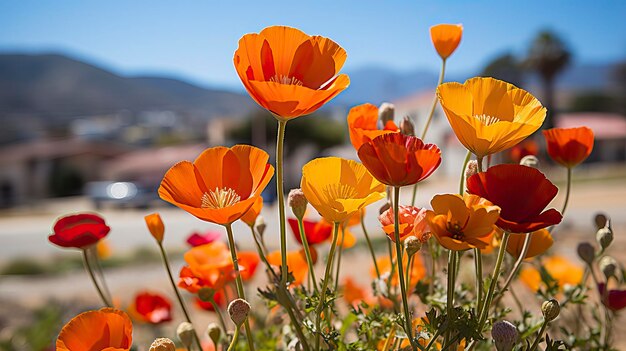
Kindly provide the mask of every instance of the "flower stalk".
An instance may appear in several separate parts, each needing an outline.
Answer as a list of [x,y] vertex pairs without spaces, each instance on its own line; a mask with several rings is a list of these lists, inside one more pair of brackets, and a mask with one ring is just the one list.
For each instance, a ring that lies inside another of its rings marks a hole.
[[83,254],[83,260],[85,268],[89,275],[103,303],[107,307],[112,307],[111,303],[106,296],[103,291],[95,276],[93,268],[90,262],[89,255],[89,248],[83,248],[82,252]]

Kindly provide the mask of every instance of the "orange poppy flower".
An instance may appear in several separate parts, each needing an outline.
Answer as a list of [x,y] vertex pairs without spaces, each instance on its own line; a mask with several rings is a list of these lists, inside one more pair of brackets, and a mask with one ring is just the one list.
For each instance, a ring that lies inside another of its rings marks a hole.
[[589,127],[579,127],[577,128],[556,128],[544,130],[543,133],[547,143],[547,151],[550,157],[556,162],[566,167],[571,168],[583,162],[590,154],[593,148],[594,140],[594,133]]
[[260,262],[260,259],[257,253],[250,251],[242,251],[237,253],[238,263],[240,270],[241,277],[245,281],[252,279]]
[[109,233],[110,227],[105,224],[105,220],[97,214],[83,213],[59,218],[54,225],[53,232],[48,238],[50,242],[59,246],[67,248],[76,248],[83,249],[91,245],[95,244]]
[[222,225],[230,224],[243,216],[253,205],[270,180],[274,173],[274,168],[267,163],[269,157],[266,152],[253,146],[243,145],[236,145],[231,148],[221,147],[208,148],[192,163],[188,161],[180,162],[168,170],[162,181],[158,192],[162,199],[175,205],[200,219]]
[[526,234],[512,235],[509,237],[506,250],[511,255],[516,258],[520,256],[522,252],[524,243],[527,235],[531,235],[528,249],[524,258],[527,259],[543,254],[552,246],[554,241],[549,231],[545,228]]
[[431,40],[436,50],[440,57],[445,60],[455,51],[461,41],[463,30],[463,26],[460,24],[441,24],[430,27]]
[[402,186],[415,184],[431,175],[441,163],[441,151],[435,144],[424,144],[419,138],[398,133],[388,133],[377,137],[363,144],[358,151],[358,156],[364,165],[377,180],[389,186]]
[[342,289],[343,299],[349,304],[355,306],[359,304],[363,301],[371,298],[371,294],[369,294],[367,289],[357,284],[352,277],[347,276],[343,280]]
[[[294,279],[293,286],[300,285],[304,282],[307,276],[308,272],[308,266],[305,254],[302,249],[295,251],[291,251],[287,253],[287,265],[290,273],[293,275]],[[280,251],[275,251],[267,254],[267,259],[270,264],[274,266],[278,269],[282,266],[282,257]],[[311,253],[314,257],[314,248],[311,247]],[[315,261],[315,258],[312,259]]]
[[491,78],[476,77],[468,80],[463,84],[453,82],[441,84],[437,89],[437,96],[451,126],[459,141],[469,150],[479,158],[508,149],[520,142],[540,128],[546,116],[546,110],[537,99],[529,93],[506,82]]
[[195,247],[187,251],[184,255],[184,259],[187,265],[182,268],[180,272],[180,278],[178,286],[196,294],[202,288],[210,288],[214,290],[219,290],[228,282],[234,280],[235,274],[229,251],[226,245],[222,241],[218,241]]
[[[431,236],[427,233],[430,232],[426,218],[427,210],[418,208],[413,206],[405,206],[401,205],[399,208],[399,228],[400,240],[402,241],[410,236],[415,236],[424,244]],[[393,208],[389,208],[378,217],[379,221],[383,227],[383,230],[392,241],[395,242],[395,229]]]
[[362,144],[380,135],[393,132],[398,132],[399,130],[398,126],[392,121],[388,121],[382,129],[378,129],[379,114],[378,107],[369,103],[356,106],[350,109],[347,118],[350,140],[355,149],[357,152]]
[[350,81],[347,75],[338,73],[347,58],[346,51],[330,39],[319,36],[310,36],[297,29],[283,26],[271,26],[258,33],[245,34],[239,41],[239,45],[234,55],[234,64],[241,81],[252,98],[261,106],[280,118],[286,120],[312,113],[348,87]]
[[108,350],[125,351],[130,350],[132,343],[132,322],[126,313],[122,311],[110,308],[104,308],[97,311],[88,311],[80,314],[71,319],[62,329],[56,341],[56,350],[61,351],[79,351]]
[[357,162],[336,157],[316,158],[308,163],[302,168],[301,188],[309,202],[325,220],[335,223],[342,223],[367,206],[385,197],[385,186],[374,179],[364,166]]
[[[571,261],[564,257],[555,255],[542,260],[542,265],[545,270],[551,277],[557,281],[561,290],[563,289],[565,285],[577,285],[582,281],[583,275],[583,269],[579,266],[572,263]],[[520,280],[533,291],[538,291],[542,284],[541,272],[532,266],[528,266],[521,269],[520,274]]]
[[144,219],[149,230],[152,236],[160,243],[163,241],[164,233],[165,227],[164,229],[164,224],[161,218],[159,213],[152,213],[152,214],[145,216]]
[[[309,245],[313,245],[321,243],[326,241],[332,236],[333,225],[322,218],[318,221],[314,221],[303,219],[303,223],[304,231],[307,241]],[[293,218],[289,218],[288,222],[291,228],[295,238],[298,243],[302,244],[298,223],[297,219]]]
[[466,193],[462,196],[454,194],[435,195],[431,202],[434,211],[427,211],[426,217],[432,232],[440,244],[447,249],[459,251],[474,248],[484,249],[490,244],[492,239],[490,235],[494,230],[494,225],[498,219],[500,212],[499,207],[480,197]]
[[527,233],[560,223],[563,216],[555,209],[544,210],[556,195],[558,190],[540,171],[534,168],[521,165],[502,164],[490,167],[486,172],[476,174],[468,178],[467,187],[470,193],[483,197],[501,208],[500,217],[496,224],[504,230],[513,233]]
[[256,219],[261,212],[261,211],[263,207],[263,199],[262,197],[258,197],[252,206],[240,219],[250,227],[254,226]]
[[141,320],[149,323],[156,324],[171,321],[172,319],[171,308],[172,310],[171,302],[166,297],[159,294],[155,294],[148,292],[144,292],[136,294],[133,309],[141,319]]

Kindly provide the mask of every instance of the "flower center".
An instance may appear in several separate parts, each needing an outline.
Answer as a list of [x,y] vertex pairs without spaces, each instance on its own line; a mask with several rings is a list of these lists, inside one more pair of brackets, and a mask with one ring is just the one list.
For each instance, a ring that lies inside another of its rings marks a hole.
[[464,234],[462,230],[463,229],[459,224],[458,222],[450,223],[450,221],[447,225],[447,230],[451,235],[452,238],[458,240],[463,240],[464,238]]
[[483,125],[488,126],[492,125],[500,121],[500,119],[496,117],[492,116],[489,116],[485,114],[481,114],[483,115],[475,115],[475,118],[479,120]]
[[216,187],[213,191],[206,192],[202,195],[201,202],[201,208],[219,209],[231,206],[235,204],[240,201],[240,197],[233,189],[224,187],[225,188],[220,189]]
[[277,74],[270,78],[271,83],[272,82],[288,85],[293,85],[302,86],[303,82],[298,79],[294,77],[289,77],[285,75],[279,74]]
[[349,185],[343,184],[328,184],[324,189],[324,191],[330,199],[345,199],[356,198],[358,194],[355,188]]

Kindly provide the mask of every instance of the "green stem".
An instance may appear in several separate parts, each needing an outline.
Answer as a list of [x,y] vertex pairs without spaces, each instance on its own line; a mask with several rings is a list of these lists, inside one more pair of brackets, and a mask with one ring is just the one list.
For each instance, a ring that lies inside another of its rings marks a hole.
[[567,176],[567,180],[566,195],[561,213],[564,217],[565,211],[566,211],[570,196],[571,184],[572,172],[572,168],[568,166]]
[[336,265],[335,284],[334,290],[336,293],[339,283],[339,278],[341,262],[342,257],[342,253],[344,249],[345,231],[345,226],[341,224],[341,230],[342,238],[339,247],[338,256],[336,261]]
[[380,280],[380,271],[377,262],[375,252],[364,223],[364,210],[360,210],[360,219],[362,230],[364,234],[370,253],[371,254],[378,280]]
[[482,309],[479,313],[480,317],[479,322],[478,332],[482,333],[483,328],[489,314],[490,307],[497,282],[500,275],[500,271],[507,245],[510,234],[509,232],[504,232],[503,238],[499,250],[488,292],[485,299]]
[[279,206],[279,218],[281,254],[282,262],[282,274],[281,283],[286,286],[288,278],[287,251],[287,246],[285,222],[285,212],[284,187],[283,183],[284,181],[284,172],[283,168],[284,164],[283,159],[284,139],[287,120],[278,119],[278,126],[276,150],[276,180],[277,198]]
[[97,246],[93,246],[88,249],[90,252],[89,254],[95,263],[95,269],[97,278],[99,278],[101,285],[106,296],[108,301],[113,301],[112,296],[105,279],[103,269],[99,259],[97,250]]
[[312,257],[311,256],[310,249],[307,238],[305,232],[302,218],[297,218],[300,235],[304,250],[311,278],[312,278],[312,284],[315,292],[318,292],[317,281],[315,275]]
[[[531,236],[532,233],[527,233],[523,245],[522,250],[514,265],[511,270],[502,288],[497,295],[496,300],[497,302],[501,298],[508,287],[512,282],[520,267],[523,262],[528,251],[530,246]],[[522,234],[517,234],[520,235]]]
[[474,250],[475,269],[476,275],[477,301],[476,302],[476,310],[478,311],[480,307],[480,301],[482,300],[483,290],[483,283],[482,260],[482,253],[480,249],[476,248]]
[[218,316],[220,324],[225,332],[227,331],[227,328],[221,311],[214,298],[215,297],[211,297],[209,300],[215,311]]
[[83,259],[84,265],[97,291],[104,305],[108,307],[112,307],[111,303],[110,303],[106,297],[97,281],[92,267],[89,261],[88,248],[82,250],[83,254]]
[[405,270],[406,281],[406,285],[409,290],[411,287],[411,269],[414,259],[415,254],[408,258],[408,263]]
[[[183,299],[174,280],[172,272],[170,266],[169,260],[161,241],[157,241],[160,250],[161,256],[169,278],[170,282],[178,300],[179,304],[187,322],[193,325],[189,314]],[[201,345],[200,340],[194,328],[194,338],[200,351],[202,347]]]
[[238,339],[240,327],[238,325],[235,329],[234,335],[232,340],[227,350],[227,351],[231,351],[235,350],[235,347]]
[[[428,131],[438,101],[438,100],[436,93],[430,108],[428,117],[420,138],[420,139],[424,140]],[[442,84],[444,77],[446,64],[446,60],[444,59],[443,59],[440,73],[437,85],[437,87]]]
[[[228,237],[228,241],[234,270],[236,273],[236,284],[238,296],[240,298],[246,300],[245,293],[238,263],[238,260],[231,224],[225,225]],[[255,350],[251,331],[248,318],[245,318],[244,324],[248,346],[249,350],[253,351]]]
[[324,277],[322,283],[322,288],[320,293],[320,297],[317,308],[316,313],[317,316],[316,321],[316,332],[317,332],[315,349],[318,351],[320,350],[320,341],[322,332],[321,327],[321,315],[325,305],[326,292],[328,287],[329,280],[331,273],[331,269],[336,248],[338,237],[339,222],[334,222],[333,228],[332,241],[326,265]]
[[478,157],[477,155],[477,164],[478,172],[483,172],[483,157]]
[[536,350],[548,325],[548,323],[544,318],[544,321],[537,337],[529,349],[529,351],[533,351]]
[[394,189],[394,197],[393,206],[395,239],[396,255],[396,259],[398,267],[399,281],[401,292],[405,322],[404,328],[410,342],[412,349],[416,350],[415,342],[412,335],[412,323],[409,309],[403,270],[403,256],[399,230],[399,211],[400,187],[395,186]]
[[435,249],[436,251],[436,245],[433,238],[431,238],[428,242],[431,259],[430,275],[429,294],[430,295],[432,295],[434,291],[435,286],[436,272],[436,267],[437,263],[436,254]]
[[467,165],[471,157],[471,153],[472,152],[468,151],[464,160],[463,166],[462,166],[460,179],[459,184],[459,195],[463,195],[465,191],[464,185],[465,179],[465,173]]
[[454,298],[455,279],[456,263],[457,252],[453,250],[449,250],[448,264],[447,287],[447,294],[446,305],[448,325],[446,329],[444,340],[444,345],[448,342],[450,338],[450,334],[452,331],[451,327],[451,323],[453,318]]

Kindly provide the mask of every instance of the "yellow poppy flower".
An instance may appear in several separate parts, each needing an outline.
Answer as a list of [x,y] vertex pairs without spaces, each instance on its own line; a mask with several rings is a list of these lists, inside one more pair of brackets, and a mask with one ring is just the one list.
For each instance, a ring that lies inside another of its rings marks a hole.
[[307,163],[302,170],[301,188],[309,202],[326,221],[341,223],[368,205],[385,197],[385,186],[374,178],[363,165],[357,162],[336,157],[329,157],[315,159]]
[[506,248],[507,252],[517,259],[520,256],[523,250],[524,243],[527,235],[531,235],[531,236],[527,252],[524,258],[527,259],[543,254],[552,246],[554,241],[550,233],[547,229],[543,228],[528,234],[515,234],[510,236]]
[[478,196],[467,193],[462,197],[456,194],[435,195],[431,202],[434,211],[427,211],[426,217],[432,232],[440,244],[447,249],[459,251],[474,248],[484,249],[490,244],[492,239],[490,235],[494,230],[494,224],[499,219],[500,208],[488,201]]
[[454,82],[441,84],[437,89],[437,96],[451,126],[460,142],[479,158],[505,150],[517,144],[540,128],[546,116],[546,110],[536,98],[526,91],[506,82],[491,78],[476,77],[468,80],[463,84]]
[[[558,282],[559,288],[561,290],[567,285],[576,285],[581,282],[584,274],[582,268],[566,258],[562,256],[555,255],[544,259],[542,262],[543,267],[552,278]],[[540,271],[536,268],[532,266],[527,266],[520,271],[520,280],[533,291],[537,291],[544,285],[542,280]]]

